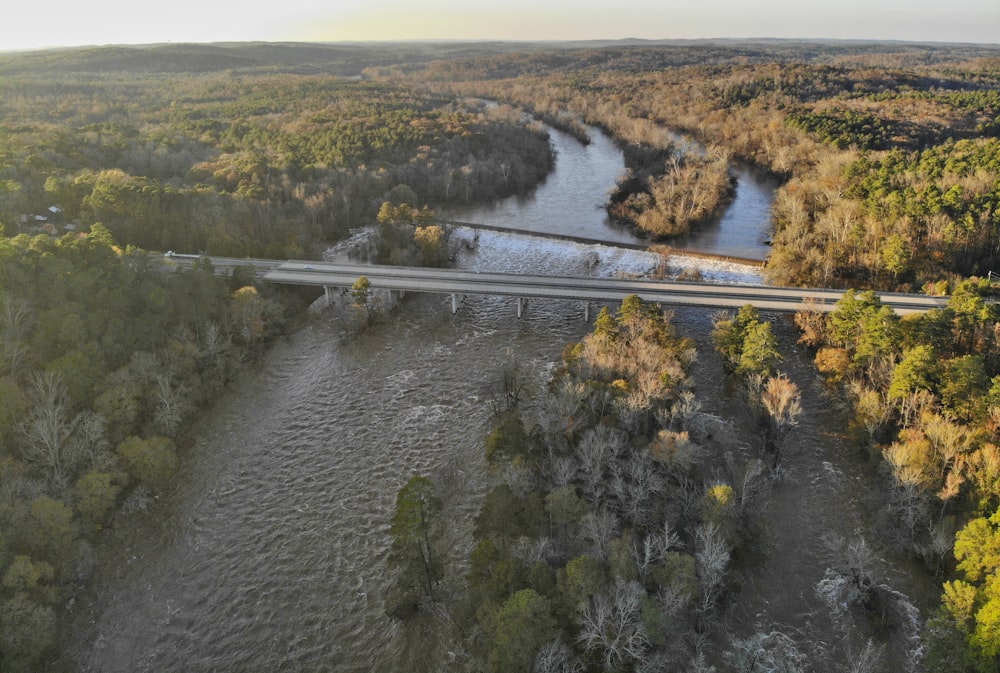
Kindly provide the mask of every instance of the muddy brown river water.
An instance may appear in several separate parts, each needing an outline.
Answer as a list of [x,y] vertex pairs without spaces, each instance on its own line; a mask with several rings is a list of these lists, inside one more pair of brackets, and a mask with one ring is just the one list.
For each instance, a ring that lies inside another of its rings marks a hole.
[[[409,296],[378,326],[345,341],[337,315],[323,311],[304,328],[279,342],[259,365],[242,375],[200,422],[175,487],[143,512],[121,518],[100,544],[92,591],[77,598],[66,633],[64,670],[101,673],[208,673],[413,670],[398,627],[383,614],[388,526],[398,487],[417,472],[448,484],[456,558],[467,556],[472,519],[485,488],[482,443],[490,421],[488,403],[499,368],[512,351],[540,387],[557,361],[563,346],[590,331],[577,302],[536,301],[518,321],[512,299],[470,296],[453,316],[447,296]],[[811,657],[840,657],[865,636],[839,619],[817,587],[830,561],[823,534],[868,535],[870,523],[858,503],[869,469],[842,446],[843,417],[831,411],[804,356],[794,355],[785,364],[794,380],[810,392],[803,424],[792,436],[787,477],[771,494],[762,558],[740,570],[741,590],[733,595],[726,619],[733,633],[776,628],[792,636]],[[606,226],[598,206],[621,167],[621,154],[607,141],[583,147],[557,133],[558,170],[523,208],[535,208],[572,222],[571,235],[592,237]],[[458,263],[472,269],[566,273],[648,272],[657,260],[646,253],[482,232],[477,250],[464,251]],[[738,415],[739,407],[707,342],[712,316],[708,309],[686,309],[675,314],[679,331],[699,339],[698,394],[707,412]],[[912,670],[909,634],[891,637],[893,670]],[[709,263],[705,276],[755,280],[753,270]],[[747,213],[740,226],[757,228],[751,238],[760,238],[768,202],[763,212]],[[775,318],[788,349],[794,339],[787,318]],[[908,578],[886,567],[896,589],[906,593]],[[596,193],[590,178],[599,172],[606,187]],[[559,202],[544,201],[546,188],[560,191]],[[571,184],[579,183],[576,199],[563,199]]]

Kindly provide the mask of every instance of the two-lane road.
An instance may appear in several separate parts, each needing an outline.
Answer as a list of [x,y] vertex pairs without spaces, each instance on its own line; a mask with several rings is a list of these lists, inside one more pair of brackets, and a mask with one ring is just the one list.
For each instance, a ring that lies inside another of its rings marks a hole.
[[[524,298],[548,298],[606,302],[618,302],[633,294],[647,301],[671,305],[689,305],[730,308],[751,304],[762,310],[794,312],[808,306],[820,311],[831,311],[842,295],[840,290],[789,288],[750,285],[702,283],[640,279],[531,275],[458,270],[290,261],[260,271],[261,279],[276,283],[344,287],[349,287],[361,276],[365,276],[373,288],[401,291],[483,295],[501,295]],[[948,298],[896,293],[880,293],[880,300],[901,315],[945,306]]]
[[[229,270],[239,267],[252,267],[261,279],[271,283],[348,288],[361,276],[367,277],[372,288],[408,292],[426,292],[459,295],[502,295],[524,299],[547,298],[603,302],[618,302],[630,295],[636,295],[644,300],[663,304],[734,308],[749,304],[766,311],[795,312],[806,307],[825,312],[832,311],[843,293],[839,290],[816,288],[786,288],[756,285],[686,282],[644,279],[558,276],[481,272],[446,268],[440,269],[341,263],[210,257],[211,264],[218,270]],[[896,293],[879,293],[880,300],[900,315],[925,311],[946,306],[948,298]],[[169,254],[166,259],[178,264],[190,264],[201,256]]]

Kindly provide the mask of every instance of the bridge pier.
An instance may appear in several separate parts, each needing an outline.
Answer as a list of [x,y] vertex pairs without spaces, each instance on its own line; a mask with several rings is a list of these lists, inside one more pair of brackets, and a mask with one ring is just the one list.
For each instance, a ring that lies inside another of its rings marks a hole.
[[584,314],[585,322],[589,322],[590,321],[589,314],[589,308],[590,302],[588,301],[584,301]]
[[330,286],[324,286],[324,294],[327,307],[332,306],[334,301],[334,288]]
[[[635,294],[641,296],[648,302],[657,302],[669,305],[731,308],[749,303],[761,310],[772,312],[799,312],[807,301],[816,310],[826,312],[833,310],[843,294],[842,290],[821,288],[799,289],[729,283],[721,284],[658,282],[612,278],[567,278],[528,274],[490,273],[478,277],[464,270],[450,269],[412,269],[343,263],[320,263],[315,266],[296,261],[282,262],[249,259],[209,258],[219,271],[252,264],[262,281],[324,288],[326,298],[336,303],[349,298],[350,289],[361,275],[367,276],[373,288],[383,292],[391,289],[452,295],[452,309],[455,313],[466,294],[522,297],[520,310],[523,315],[525,301],[535,298],[556,298],[589,302],[583,307],[586,319],[590,320],[589,303],[594,303],[597,308]],[[946,306],[948,298],[889,293],[881,297],[883,303],[900,316]],[[172,256],[168,269],[178,263],[177,257],[184,257],[183,266],[194,262],[194,256]]]
[[524,307],[528,301],[522,297],[518,297],[516,301],[517,301],[517,317],[519,320],[522,316]]

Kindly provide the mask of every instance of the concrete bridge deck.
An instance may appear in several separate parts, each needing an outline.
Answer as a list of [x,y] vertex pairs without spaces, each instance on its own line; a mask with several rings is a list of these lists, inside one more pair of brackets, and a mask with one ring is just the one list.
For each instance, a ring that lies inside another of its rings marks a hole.
[[[703,283],[641,279],[538,275],[485,272],[451,269],[420,268],[344,263],[221,258],[209,258],[217,268],[252,266],[263,281],[282,284],[311,285],[329,288],[350,288],[361,275],[367,277],[372,288],[403,292],[429,292],[452,295],[453,310],[457,310],[459,297],[463,295],[503,295],[518,298],[518,315],[525,299],[540,298],[576,300],[587,302],[618,302],[630,295],[636,295],[646,301],[679,306],[701,306],[731,309],[750,304],[764,311],[794,312],[807,307],[824,312],[832,311],[842,295],[842,290],[815,288],[786,288],[754,285]],[[900,315],[925,311],[946,306],[948,298],[911,294],[879,293],[880,300]],[[191,256],[174,255],[171,259],[178,261]]]

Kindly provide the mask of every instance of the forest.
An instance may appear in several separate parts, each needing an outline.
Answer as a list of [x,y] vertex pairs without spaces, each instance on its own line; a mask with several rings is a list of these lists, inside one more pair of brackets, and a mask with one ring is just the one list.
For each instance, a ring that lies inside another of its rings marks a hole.
[[59,613],[66,600],[82,587],[94,566],[94,547],[101,531],[118,517],[141,511],[168,486],[177,469],[193,416],[224,388],[227,382],[303,309],[307,296],[279,295],[252,285],[252,274],[215,275],[210,265],[200,264],[190,273],[165,273],[157,255],[115,245],[108,229],[96,222],[87,236],[20,235],[0,241],[0,258],[2,358],[0,362],[0,481],[2,487],[0,554],[0,641],[4,671],[29,671],[44,663],[58,645]]
[[[86,228],[97,221],[108,227],[118,244],[152,250],[277,258],[315,257],[320,242],[340,239],[351,229],[372,221],[385,200],[415,206],[481,202],[525,191],[547,173],[552,162],[546,136],[538,127],[522,123],[516,110],[358,81],[326,76],[232,75],[213,73],[202,76],[123,76],[113,79],[59,74],[41,81],[26,75],[1,79],[3,125],[0,146],[0,219],[10,237],[40,216]],[[51,218],[47,210],[54,206],[61,211]]]
[[[782,180],[773,211],[773,241],[765,274],[775,284],[846,288],[844,298],[832,314],[804,310],[796,319],[819,372],[853,410],[852,440],[886,476],[881,525],[893,546],[914,558],[942,583],[941,608],[925,622],[923,666],[933,671],[996,671],[1000,661],[998,567],[997,395],[1000,383],[995,343],[999,318],[991,276],[998,263],[997,217],[1000,200],[1000,145],[998,141],[1000,59],[995,52],[821,50],[812,57],[780,51],[737,55],[707,48],[694,60],[686,50],[622,49],[585,50],[574,62],[549,53],[507,57],[501,70],[495,57],[434,63],[404,72],[384,67],[371,73],[381,81],[420,81],[437,91],[500,98],[548,115],[575,118],[611,133],[632,157],[646,157],[658,171],[632,161],[609,205],[609,215],[632,221],[658,239],[674,213],[704,189],[724,203],[726,183],[690,164],[691,154],[667,129],[686,133],[707,147],[699,162],[737,158],[768,170]],[[795,387],[760,361],[780,359],[765,327],[750,310],[717,320],[716,347],[743,388],[761,427],[761,464],[727,464],[723,483],[694,486],[701,507],[683,517],[670,502],[699,479],[661,470],[663,434],[686,432],[666,444],[704,448],[676,416],[677,399],[655,402],[657,422],[636,428],[633,414],[607,415],[591,431],[611,433],[599,441],[570,434],[554,446],[548,429],[527,433],[501,419],[485,446],[492,465],[497,438],[513,434],[516,487],[509,467],[499,471],[480,515],[468,584],[477,604],[491,606],[478,613],[483,660],[491,670],[710,670],[696,647],[675,649],[707,632],[717,594],[725,591],[724,565],[741,551],[737,531],[752,530],[754,480],[779,466],[782,444],[799,410]],[[750,672],[766,658],[765,670],[803,670],[799,652],[775,639],[732,644],[723,664]],[[584,361],[591,376],[579,396],[619,409],[635,398],[631,378]],[[950,294],[949,308],[902,320],[880,305],[872,289]],[[849,565],[853,597],[874,614],[885,610],[885,599],[858,553]],[[510,660],[511,628],[532,636],[535,659]],[[665,519],[634,519],[637,493],[669,499],[649,506]],[[682,394],[684,379],[668,365],[632,355],[656,370]],[[865,649],[847,670],[876,670],[878,657]],[[591,482],[591,444],[600,444],[602,476]],[[528,539],[489,526],[515,519]],[[604,316],[585,345],[600,340],[614,322]],[[690,634],[659,641],[665,624]],[[672,569],[680,549],[689,550],[684,573]],[[594,536],[595,516],[608,515],[603,538]],[[635,342],[615,339],[618,354]],[[578,547],[565,542],[567,524]],[[566,417],[580,420],[566,401]],[[718,521],[719,509],[734,519]]]
[[[183,458],[193,419],[282,332],[299,322],[313,295],[255,285],[252,269],[219,276],[206,260],[187,273],[164,261],[163,251],[280,258],[312,258],[354,228],[379,223],[383,232],[373,256],[397,263],[446,263],[447,230],[426,220],[433,206],[487,201],[529,189],[549,171],[553,158],[545,131],[513,109],[329,75],[224,72],[191,73],[76,72],[64,63],[55,69],[2,75],[0,84],[0,336],[0,668],[7,672],[41,670],[58,652],[60,611],[88,582],[101,532],[119,517],[141,512],[169,486]],[[90,52],[73,61],[83,68]]]
[[[650,157],[657,171],[632,162],[610,207],[611,215],[633,221],[655,237],[683,231],[675,225],[695,226],[726,200],[725,164],[717,161],[737,158],[766,169],[783,180],[773,212],[774,229],[767,276],[776,284],[833,287],[863,287],[920,291],[928,283],[986,274],[997,267],[996,219],[998,206],[997,121],[1000,66],[995,50],[906,49],[803,45],[757,45],[732,50],[708,47],[684,49],[627,48],[584,51],[573,60],[546,53],[504,57],[501,70],[496,56],[455,60],[409,70],[371,68],[373,78],[419,80],[436,90],[508,100],[550,116],[569,115],[610,132],[632,155]],[[689,135],[705,145],[705,155],[691,154],[669,130]]]
[[[990,47],[776,43],[542,47],[398,45],[394,50],[268,45],[117,48],[0,56],[0,668],[39,671],[58,654],[60,614],[68,598],[86,585],[102,530],[143,508],[169,485],[183,457],[192,418],[280,333],[296,325],[311,296],[256,286],[248,271],[218,276],[208,263],[176,274],[155,251],[315,259],[326,245],[365,225],[382,231],[374,257],[384,262],[446,264],[447,229],[434,223],[435,211],[529,192],[554,165],[542,120],[586,140],[589,125],[608,133],[622,146],[628,168],[608,202],[608,215],[659,242],[712,220],[731,196],[730,161],[746,161],[780,177],[766,277],[774,284],[844,287],[846,295],[832,314],[803,310],[794,321],[830,392],[851,406],[853,447],[868,454],[885,487],[880,524],[894,547],[920,564],[941,586],[941,608],[924,623],[924,669],[960,673],[1000,671],[1000,318],[991,277],[1000,257],[1000,53]],[[483,456],[492,483],[480,510],[462,590],[446,599],[479,671],[657,670],[805,670],[793,645],[773,634],[727,643],[710,661],[705,654],[732,583],[731,564],[752,548],[758,505],[780,472],[786,443],[800,413],[797,386],[782,376],[771,324],[750,308],[717,318],[712,338],[756,425],[758,453],[734,453],[735,439],[697,410],[692,347],[661,310],[633,298],[600,314],[590,335],[567,348],[550,384],[546,426],[525,423],[520,372],[506,371]],[[435,483],[418,476],[401,488],[390,530],[396,585],[384,608],[404,624],[444,600]],[[869,290],[919,291],[950,296],[948,309],[900,319]],[[855,553],[842,578],[858,606],[877,616],[888,600]],[[851,663],[853,671],[877,670],[879,652],[866,648]]]

